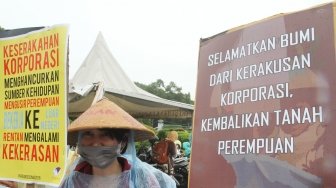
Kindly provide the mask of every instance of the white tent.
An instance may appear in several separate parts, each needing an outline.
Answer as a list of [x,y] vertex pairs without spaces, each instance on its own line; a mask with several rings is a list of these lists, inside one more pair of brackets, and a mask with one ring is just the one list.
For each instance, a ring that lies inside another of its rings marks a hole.
[[185,118],[192,117],[194,106],[189,104],[182,103],[164,99],[149,93],[136,86],[127,76],[111,53],[101,33],[99,33],[95,42],[91,50],[86,58],[71,80],[69,82],[69,117],[71,118],[76,117],[87,109],[93,101],[100,83],[103,87],[103,95],[114,102],[134,117],[155,118]]

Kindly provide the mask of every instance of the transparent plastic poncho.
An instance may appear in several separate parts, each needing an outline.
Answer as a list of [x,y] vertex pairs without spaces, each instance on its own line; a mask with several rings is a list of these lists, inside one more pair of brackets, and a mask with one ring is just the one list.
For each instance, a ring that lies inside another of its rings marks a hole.
[[[65,178],[60,187],[65,188],[176,188],[176,183],[171,177],[147,163],[143,162],[136,157],[136,153],[134,139],[134,134],[132,130],[131,132],[126,152],[122,156],[126,158],[131,165],[131,169],[124,171],[119,175],[101,176],[87,174],[72,170],[70,174]],[[74,169],[77,164],[83,160],[79,157],[70,168]]]

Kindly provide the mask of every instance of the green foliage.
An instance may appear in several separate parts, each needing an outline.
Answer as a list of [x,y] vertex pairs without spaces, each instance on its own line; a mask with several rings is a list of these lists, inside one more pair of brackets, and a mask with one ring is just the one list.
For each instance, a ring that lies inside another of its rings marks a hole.
[[137,86],[146,91],[153,94],[165,99],[171,100],[184,103],[190,104],[194,104],[194,100],[193,102],[190,98],[190,93],[182,93],[182,88],[178,86],[173,82],[172,81],[167,85],[160,79],[156,80],[158,81],[152,83],[148,85],[143,84],[138,82],[134,82]]
[[[137,82],[134,83],[140,88],[146,91],[162,98],[170,100],[184,103],[188,104],[192,104],[195,102],[190,99],[190,93],[186,94],[182,93],[182,88],[178,86],[173,82],[171,82],[167,85],[165,84],[163,80],[159,79],[157,81],[149,84],[148,85]],[[187,127],[191,127],[192,123],[192,118],[183,118],[179,119],[175,118],[166,118],[168,119],[163,119],[165,123],[176,124],[183,125]],[[153,120],[149,119],[142,119],[141,121],[144,123],[148,124],[153,125]]]
[[[150,146],[151,145],[149,141],[147,140],[139,142],[135,142],[135,145],[136,151],[139,151],[140,148],[146,148]],[[152,127],[143,123],[144,126],[149,129],[153,131],[155,135],[157,134],[155,129]]]
[[6,30],[0,26],[0,31]]
[[182,143],[185,142],[189,141],[189,135],[192,134],[186,131],[185,131],[181,132],[183,131],[178,131],[179,137],[179,139]]
[[153,127],[146,124],[143,124],[145,127],[151,130],[156,134],[156,131]]
[[157,136],[160,140],[164,138],[166,138],[168,132],[169,131],[164,129],[159,131],[158,130]]
[[153,120],[152,119],[142,118],[137,118],[137,120],[143,124],[144,124],[149,128],[150,127],[153,131],[153,127],[151,126],[147,126],[149,125],[153,125]]
[[[165,125],[162,130],[156,132],[156,135],[160,140],[166,138],[169,131],[175,131],[177,132],[179,136],[179,141],[180,139],[181,143],[189,141],[189,135],[191,134],[191,130],[190,129],[186,130],[179,125]],[[146,140],[147,141],[137,142],[135,143],[136,151],[139,151],[139,149],[148,147],[152,144],[150,142]],[[144,125],[148,128],[152,130],[154,130],[154,129],[146,125]]]
[[186,130],[179,125],[165,125],[162,130],[158,131],[157,136],[160,138],[158,139],[166,138],[168,132],[172,131],[176,131],[178,133],[179,139],[182,143],[186,141],[189,141],[189,135],[191,134],[190,130]]
[[149,141],[147,139],[146,141],[136,142],[135,143],[135,147],[137,152],[142,148],[147,148],[151,145]]

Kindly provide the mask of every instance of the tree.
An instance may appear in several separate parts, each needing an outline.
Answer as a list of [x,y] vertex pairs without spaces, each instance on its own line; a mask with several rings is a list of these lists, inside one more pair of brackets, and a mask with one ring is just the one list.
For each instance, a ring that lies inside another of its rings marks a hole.
[[190,104],[194,104],[194,100],[193,102],[190,98],[190,93],[182,93],[182,87],[177,86],[173,81],[172,81],[168,83],[170,84],[166,85],[163,80],[159,79],[155,80],[157,81],[151,83],[148,85],[137,82],[135,82],[136,85],[146,91],[153,94],[165,99],[171,100],[184,103]]
[[[195,102],[190,99],[190,93],[182,93],[182,87],[177,86],[175,83],[171,81],[167,86],[162,79],[157,79],[156,81],[149,84],[148,85],[137,82],[134,82],[137,86],[146,91],[162,98],[174,101],[190,104],[195,104],[193,103]],[[192,119],[190,118],[178,119],[174,119],[166,118],[168,119],[164,119],[165,124],[177,124],[182,125],[188,127],[190,127],[192,123]],[[154,125],[156,121],[151,119],[142,119],[141,122],[145,122],[147,123],[151,122],[153,123],[150,123]]]

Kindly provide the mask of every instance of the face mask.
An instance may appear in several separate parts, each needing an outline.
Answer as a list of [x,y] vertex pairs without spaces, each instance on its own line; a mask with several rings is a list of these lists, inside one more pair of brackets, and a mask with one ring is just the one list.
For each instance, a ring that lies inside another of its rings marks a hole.
[[119,155],[120,157],[120,146],[118,145],[116,146],[90,146],[78,146],[78,152],[84,160],[85,160],[90,164],[95,167],[97,167],[103,169],[110,165]]

